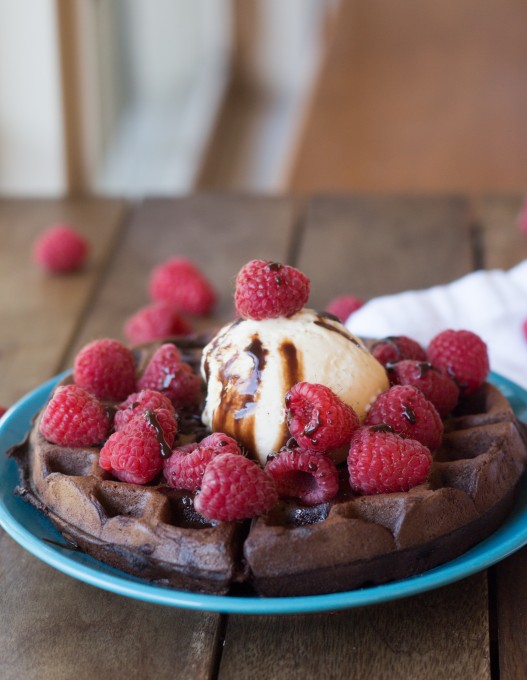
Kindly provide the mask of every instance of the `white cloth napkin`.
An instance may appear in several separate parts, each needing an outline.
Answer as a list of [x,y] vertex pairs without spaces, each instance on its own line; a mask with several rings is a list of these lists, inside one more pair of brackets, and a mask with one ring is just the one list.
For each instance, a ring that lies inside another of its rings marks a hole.
[[415,339],[425,346],[437,333],[448,328],[470,330],[478,334],[488,345],[491,370],[508,378],[527,389],[527,341],[522,328],[523,322],[527,320],[527,260],[508,271],[496,270],[475,272],[447,285],[437,286],[426,290],[412,291],[373,299],[349,317],[346,324],[350,331],[359,336],[380,338],[390,335],[406,335]]

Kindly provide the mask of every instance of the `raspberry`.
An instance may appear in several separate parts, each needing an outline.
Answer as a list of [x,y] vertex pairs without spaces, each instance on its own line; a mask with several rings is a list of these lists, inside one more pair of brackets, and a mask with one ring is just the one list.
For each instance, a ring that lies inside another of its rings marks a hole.
[[236,441],[222,433],[215,433],[203,439],[200,443],[189,444],[175,449],[170,457],[164,463],[164,475],[169,485],[174,488],[195,491],[200,488],[204,472],[209,462],[219,454],[230,453],[236,455],[241,455],[241,451]]
[[215,432],[201,440],[199,444],[200,448],[210,448],[217,451],[220,453],[230,453],[240,455],[242,453],[238,442],[224,433],[220,432]]
[[135,369],[132,351],[114,339],[100,339],[92,342],[81,349],[74,360],[74,379],[75,383],[92,393],[100,399],[110,401],[120,401],[124,399],[131,393],[135,391]]
[[193,331],[190,325],[173,304],[165,301],[160,301],[141,308],[125,322],[124,329],[124,333],[130,343],[137,344],[144,343],[179,335],[187,335]]
[[167,457],[171,455],[171,448],[174,442],[178,427],[174,411],[164,408],[159,408],[155,409],[150,409],[137,413],[120,431],[130,431],[138,428],[143,429],[143,421],[146,420],[149,426],[154,429],[158,442],[162,448],[162,453],[163,457]]
[[106,438],[110,425],[110,418],[104,406],[96,397],[77,385],[65,385],[57,388],[52,396],[45,409],[41,420],[40,429],[43,436],[51,442],[59,445],[76,447],[97,445]]
[[138,418],[130,422],[126,428],[111,435],[101,450],[99,461],[100,467],[110,472],[119,480],[134,484],[145,484],[153,480],[163,468],[163,461],[161,444],[158,440],[156,428],[145,418]]
[[352,407],[346,404],[329,388],[323,385],[299,382],[286,395],[287,418],[290,433],[294,437],[300,448],[320,453],[331,451],[349,443],[352,433],[359,425],[359,419]]
[[364,495],[405,491],[425,481],[428,475],[432,461],[431,451],[414,439],[405,439],[391,432],[380,430],[375,427],[362,427],[354,433],[351,443],[348,459],[348,469],[350,477],[350,485],[355,492]]
[[243,266],[236,278],[235,303],[237,312],[242,318],[262,319],[293,315],[301,309],[307,301],[309,296],[309,279],[300,271],[290,266],[268,261],[252,260]]
[[149,288],[152,299],[156,301],[165,301],[171,303],[182,312],[197,316],[208,315],[216,301],[216,294],[210,283],[192,262],[185,258],[172,258],[154,268],[151,274]]
[[412,385],[396,385],[379,395],[368,412],[365,421],[365,425],[388,425],[399,435],[417,440],[433,451],[440,445],[443,432],[443,423],[434,405],[426,399],[422,392]]
[[489,359],[486,345],[479,336],[470,331],[464,330],[453,330],[449,329],[442,332],[433,338],[428,348],[428,358],[431,363],[446,372],[458,385],[463,396],[469,395],[484,383],[489,372]]
[[8,410],[4,407],[0,406],[0,420],[6,412]]
[[427,358],[425,351],[421,345],[412,339],[406,336],[389,336],[375,343],[372,347],[371,352],[378,361],[385,366],[402,360],[409,359],[420,361],[425,361]]
[[334,315],[344,324],[350,315],[364,305],[364,301],[352,295],[345,295],[334,298],[326,307],[326,311]]
[[429,362],[422,362],[410,360],[403,360],[390,366],[389,373],[392,380],[395,384],[416,386],[429,401],[433,403],[441,417],[446,417],[455,407],[459,398],[459,388],[452,379]]
[[278,497],[274,481],[257,463],[242,456],[229,453],[216,456],[207,466],[202,481],[201,492],[195,497],[194,506],[196,510],[209,520],[231,521],[253,517],[267,513],[277,503]]
[[298,449],[290,449],[284,448],[266,464],[265,471],[275,480],[279,497],[290,497],[297,498],[309,506],[328,501],[337,494],[339,487],[339,477],[335,463],[328,456]]
[[175,410],[171,402],[166,396],[155,390],[146,389],[139,392],[130,394],[125,401],[118,405],[114,420],[114,427],[116,431],[123,429],[134,417],[148,410],[166,409],[170,412],[175,415]]
[[173,405],[177,408],[193,404],[199,401],[201,386],[200,377],[194,373],[189,365],[181,361],[181,355],[179,351],[174,345],[168,343],[160,346],[155,352],[138,382],[139,390],[150,389],[159,391],[172,401]]
[[88,251],[88,243],[86,239],[69,226],[57,225],[44,231],[35,242],[33,248],[33,258],[36,263],[46,270],[53,273],[64,273],[77,270],[84,264]]

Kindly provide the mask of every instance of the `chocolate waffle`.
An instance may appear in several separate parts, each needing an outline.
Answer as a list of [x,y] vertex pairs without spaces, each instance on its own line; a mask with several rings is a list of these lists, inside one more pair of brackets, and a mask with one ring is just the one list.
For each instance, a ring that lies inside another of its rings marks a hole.
[[[497,388],[487,382],[446,421],[443,442],[435,456],[429,481],[407,492],[358,497],[351,493],[344,473],[341,489],[335,500],[311,508],[291,501],[281,501],[268,515],[246,522],[207,522],[193,509],[193,494],[170,489],[160,477],[144,487],[117,481],[98,466],[98,448],[70,448],[53,445],[40,435],[38,416],[25,442],[11,450],[19,465],[22,479],[17,492],[47,515],[69,543],[102,561],[136,576],[171,587],[210,593],[227,593],[241,581],[263,596],[290,596],[342,591],[402,578],[428,570],[461,554],[490,534],[502,523],[512,507],[515,489],[527,462],[527,439],[524,425],[518,421],[507,400]],[[183,413],[180,422],[180,443],[201,439],[206,434],[197,413]],[[185,359],[197,367],[204,338],[175,343],[183,350]],[[155,347],[136,351],[138,373],[142,371]]]

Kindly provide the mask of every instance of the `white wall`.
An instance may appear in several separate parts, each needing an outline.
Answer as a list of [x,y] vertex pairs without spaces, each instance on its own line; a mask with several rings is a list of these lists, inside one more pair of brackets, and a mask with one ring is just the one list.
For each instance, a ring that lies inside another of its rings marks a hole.
[[21,195],[52,195],[61,194],[65,187],[64,142],[63,135],[57,27],[54,0],[0,0],[0,194]]

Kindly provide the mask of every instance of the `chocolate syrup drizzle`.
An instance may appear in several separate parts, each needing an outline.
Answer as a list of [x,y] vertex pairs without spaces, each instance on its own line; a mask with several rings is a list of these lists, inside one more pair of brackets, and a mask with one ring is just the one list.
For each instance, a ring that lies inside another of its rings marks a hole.
[[314,324],[324,328],[330,331],[337,333],[360,348],[364,349],[363,347],[344,327],[340,328],[323,320],[326,318],[332,320],[340,321],[333,315],[329,313],[325,312],[317,312],[317,320],[314,321]]
[[219,405],[214,415],[213,430],[229,432],[250,452],[255,450],[254,433],[254,413],[256,406],[255,400],[266,363],[267,350],[263,346],[259,336],[255,334],[244,351],[250,357],[252,364],[248,376],[241,376],[235,372],[235,366],[238,362],[239,357],[235,355],[228,360],[220,372],[220,379],[222,386]]
[[[303,376],[303,372],[301,364],[301,357],[299,357],[296,347],[292,341],[286,340],[280,345],[279,350],[282,359],[282,363],[285,391],[286,394],[294,385],[302,380]],[[287,420],[284,420],[282,427],[282,433],[280,446],[287,444],[290,437]]]
[[156,437],[158,442],[160,446],[161,456],[164,458],[169,458],[172,452],[172,450],[165,438],[164,432],[155,413],[151,410],[147,410],[144,415],[149,424],[153,427],[156,433]]

